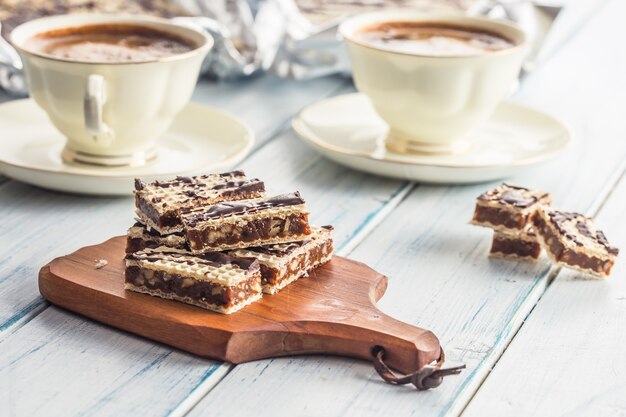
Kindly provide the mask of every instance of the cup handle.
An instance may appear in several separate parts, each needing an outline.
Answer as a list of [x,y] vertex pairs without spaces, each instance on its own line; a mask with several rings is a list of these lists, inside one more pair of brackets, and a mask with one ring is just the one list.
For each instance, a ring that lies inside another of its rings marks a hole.
[[97,74],[92,74],[87,78],[86,89],[84,99],[84,116],[85,126],[88,131],[93,137],[94,141],[99,144],[104,146],[108,146],[113,142],[114,136],[114,132],[103,120],[103,109],[106,99],[106,86],[104,76]]

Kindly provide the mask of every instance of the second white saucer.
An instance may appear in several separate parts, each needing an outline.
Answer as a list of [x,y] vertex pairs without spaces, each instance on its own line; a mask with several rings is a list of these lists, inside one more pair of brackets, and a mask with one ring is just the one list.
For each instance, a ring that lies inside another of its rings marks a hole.
[[168,130],[157,142],[158,157],[148,164],[138,167],[103,167],[84,165],[68,165],[61,160],[61,153],[66,139],[52,126],[45,113],[29,98],[0,104],[0,172],[11,178],[45,188],[75,193],[101,195],[122,195],[131,194],[133,189],[133,179],[137,177],[148,180],[165,179],[180,175],[193,175],[227,170],[242,160],[249,152],[254,142],[253,132],[244,122],[228,114],[210,107],[194,103],[188,104],[177,116]]
[[366,96],[360,93],[353,93],[321,100],[306,107],[295,117],[292,124],[294,129],[305,142],[330,159],[355,169],[379,175],[433,183],[473,183],[505,178],[555,156],[563,150],[571,140],[569,131],[561,122],[542,112],[512,102],[502,102],[488,122],[472,134],[473,147],[466,153],[450,155],[419,155],[396,153],[387,149],[383,142],[389,127],[376,113]]

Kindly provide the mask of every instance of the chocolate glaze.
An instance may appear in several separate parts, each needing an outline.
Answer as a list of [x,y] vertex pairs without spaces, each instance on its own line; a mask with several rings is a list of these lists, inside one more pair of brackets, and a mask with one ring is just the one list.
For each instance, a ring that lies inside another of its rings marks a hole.
[[145,184],[141,179],[137,178],[134,179],[134,184],[135,190],[137,190],[139,191],[144,189],[145,188]]
[[566,230],[565,225],[568,222],[575,222],[575,227],[581,235],[586,237],[596,242],[605,248],[608,253],[615,255],[619,255],[619,249],[610,245],[603,232],[599,230],[593,235],[587,224],[592,221],[590,218],[578,213],[554,211],[549,211],[548,215],[555,228],[567,239],[573,242],[578,246],[584,246],[582,242],[577,237]]
[[246,213],[251,213],[270,208],[304,204],[305,202],[301,197],[299,192],[280,195],[261,201],[255,202],[241,202],[231,201],[218,203],[206,209],[200,209],[190,210],[185,217],[185,223],[191,227],[195,227],[198,223],[212,219]]
[[527,208],[538,202],[538,201],[547,197],[548,193],[537,195],[533,194],[533,191],[527,188],[503,183],[501,187],[505,187],[504,192],[498,188],[479,195],[478,199],[484,201],[489,201],[493,200],[501,202],[503,204],[509,205],[520,208]]
[[245,176],[245,172],[242,170],[234,170],[232,171],[219,174],[222,177],[234,177]]

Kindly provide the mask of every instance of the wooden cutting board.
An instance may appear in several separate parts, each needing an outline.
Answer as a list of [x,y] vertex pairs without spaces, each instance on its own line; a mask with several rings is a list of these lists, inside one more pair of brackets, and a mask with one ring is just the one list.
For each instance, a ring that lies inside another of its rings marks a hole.
[[[259,301],[231,315],[224,315],[176,302],[124,290],[124,262],[125,237],[115,237],[101,244],[83,248],[72,254],[55,259],[41,269],[39,276],[39,289],[44,298],[57,305],[103,323],[161,342],[198,355],[235,363],[271,357],[301,354],[332,354],[372,360],[371,350],[379,345],[385,348],[385,363],[401,372],[411,372],[437,359],[440,354],[439,341],[432,332],[395,320],[379,311],[374,305],[386,290],[387,278],[362,263],[336,256],[329,263],[287,287],[275,295],[266,295]],[[96,270],[95,260],[106,259],[109,265]]]

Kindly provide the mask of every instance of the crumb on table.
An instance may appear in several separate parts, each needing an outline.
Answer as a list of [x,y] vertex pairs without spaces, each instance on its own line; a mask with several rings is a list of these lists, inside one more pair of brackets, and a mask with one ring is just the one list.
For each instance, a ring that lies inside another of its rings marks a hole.
[[105,259],[98,259],[100,260],[95,260],[95,267],[96,269],[100,269],[108,265],[108,261]]

